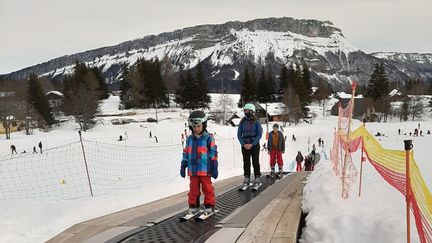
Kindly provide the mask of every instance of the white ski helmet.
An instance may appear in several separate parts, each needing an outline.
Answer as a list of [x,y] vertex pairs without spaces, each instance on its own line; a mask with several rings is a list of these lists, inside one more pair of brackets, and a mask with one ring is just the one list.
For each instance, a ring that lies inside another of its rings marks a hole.
[[256,110],[255,105],[251,103],[248,103],[244,105],[243,110],[251,110],[254,114]]

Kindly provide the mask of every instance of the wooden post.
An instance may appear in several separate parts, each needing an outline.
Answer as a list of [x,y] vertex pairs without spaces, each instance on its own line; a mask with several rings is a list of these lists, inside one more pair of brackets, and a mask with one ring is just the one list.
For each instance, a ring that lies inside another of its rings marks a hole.
[[352,94],[351,101],[352,107],[349,113],[348,129],[347,134],[346,143],[345,154],[342,169],[342,184],[341,197],[344,198],[348,197],[346,189],[346,182],[345,178],[346,174],[346,166],[350,151],[349,150],[350,134],[351,130],[351,126],[352,112],[354,105],[354,98],[356,90],[357,83],[354,80],[351,85],[352,85]]
[[88,181],[90,190],[91,196],[93,196],[92,188],[89,174],[88,167],[85,154],[82,138],[81,133],[81,131],[78,131],[80,138],[80,140],[82,148],[83,155],[86,169]]
[[406,158],[406,212],[407,232],[407,243],[410,243],[410,200],[411,198],[410,173],[409,158],[410,154],[410,150],[411,150],[413,146],[412,144],[412,140],[404,140],[405,149],[406,153],[405,152]]
[[361,157],[360,171],[359,186],[359,197],[361,196],[361,192],[362,180],[362,172],[363,162],[365,161],[364,154],[364,141],[362,138],[362,142]]

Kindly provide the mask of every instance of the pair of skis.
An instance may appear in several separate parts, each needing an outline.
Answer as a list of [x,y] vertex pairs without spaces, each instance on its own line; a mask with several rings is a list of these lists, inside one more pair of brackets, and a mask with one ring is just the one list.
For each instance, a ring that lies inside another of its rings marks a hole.
[[262,184],[263,183],[260,183],[255,185],[253,184],[243,184],[239,189],[239,191],[246,191],[250,186],[251,188],[251,190],[254,191],[258,191]]
[[279,173],[274,173],[273,175],[271,174],[265,175],[268,177],[276,179],[274,180],[278,180],[281,179],[283,176],[283,174]]
[[186,221],[194,218],[199,221],[203,221],[210,217],[218,212],[219,212],[219,210],[215,210],[211,213],[208,213],[203,210],[200,210],[195,213],[187,213],[185,216],[181,217],[180,218],[181,221]]

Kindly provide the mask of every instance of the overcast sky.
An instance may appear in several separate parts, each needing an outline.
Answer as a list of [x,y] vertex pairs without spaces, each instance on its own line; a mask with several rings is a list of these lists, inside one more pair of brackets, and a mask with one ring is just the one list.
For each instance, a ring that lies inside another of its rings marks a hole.
[[341,28],[344,35],[351,43],[367,53],[381,51],[432,53],[432,0],[155,0],[151,1],[143,0],[0,0],[0,74],[8,73],[61,56],[112,45],[149,35],[201,24],[217,24],[235,20],[245,21],[257,18],[286,16],[301,19],[331,20],[337,28]]

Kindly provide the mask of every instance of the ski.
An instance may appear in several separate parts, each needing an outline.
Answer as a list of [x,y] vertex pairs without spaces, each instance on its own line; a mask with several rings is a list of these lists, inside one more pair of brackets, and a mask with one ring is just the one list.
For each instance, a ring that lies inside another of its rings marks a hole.
[[186,221],[191,219],[197,216],[203,212],[203,210],[198,210],[195,214],[191,213],[187,213],[185,216],[178,218],[182,221]]
[[239,189],[239,191],[244,191],[248,189],[249,185],[247,184],[243,184]]
[[262,184],[263,183],[258,183],[260,184],[257,184],[252,187],[252,191],[258,191]]
[[218,210],[214,210],[212,213],[208,214],[207,212],[203,212],[200,216],[196,218],[196,220],[203,221],[210,217],[220,211]]

